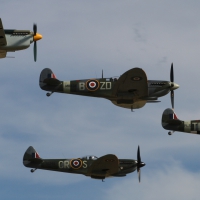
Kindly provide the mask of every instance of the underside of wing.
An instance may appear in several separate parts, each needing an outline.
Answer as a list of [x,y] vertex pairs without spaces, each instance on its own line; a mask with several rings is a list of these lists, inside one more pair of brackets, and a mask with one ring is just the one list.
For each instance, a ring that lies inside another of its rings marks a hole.
[[116,105],[121,107],[130,108],[135,109],[133,108],[138,108],[143,107],[146,103],[148,94],[148,90],[147,77],[145,72],[140,68],[133,68],[122,74],[115,85],[113,89],[113,94],[111,94],[115,97],[115,101],[114,99],[110,100]]
[[39,83],[41,89],[48,91],[58,91],[56,92],[62,91],[62,82],[59,80],[55,78],[47,78],[45,79]]
[[[5,33],[3,27],[3,25],[0,17],[0,46],[8,45],[7,44],[7,42],[5,37]],[[2,57],[1,56],[1,58],[2,58]]]
[[0,58],[5,58],[7,53],[8,52],[4,50],[0,50]]
[[95,161],[93,162],[88,171],[88,175],[93,176],[100,177],[104,176],[105,177],[111,176],[113,174],[118,173],[119,169],[119,162],[118,158],[114,155],[113,154],[109,154],[104,156],[103,156],[99,158]]
[[[141,108],[146,104],[146,100],[140,100],[134,101],[132,100],[130,101],[132,103],[128,103],[130,102],[125,100],[123,99],[120,103],[119,99],[118,101],[110,101],[115,105],[123,108],[132,109],[137,109]],[[121,103],[122,102],[124,103]]]

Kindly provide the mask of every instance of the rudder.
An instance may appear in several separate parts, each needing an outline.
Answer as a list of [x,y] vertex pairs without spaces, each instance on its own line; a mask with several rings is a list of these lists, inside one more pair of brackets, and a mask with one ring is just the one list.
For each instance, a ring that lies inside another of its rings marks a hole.
[[163,112],[162,117],[161,123],[164,129],[170,130],[170,127],[168,126],[176,126],[181,124],[181,120],[179,120],[175,112],[170,108],[167,109]]
[[59,83],[61,81],[58,81],[55,75],[51,69],[47,68],[46,68],[42,70],[40,74],[39,83],[39,84],[41,88],[42,89],[44,89],[42,88],[48,84],[48,80],[52,80],[53,78],[54,82],[56,79]]
[[163,113],[162,118],[162,122],[167,122],[169,120],[176,119],[177,121],[178,118],[174,111],[170,108],[166,109],[165,110]]
[[41,163],[42,160],[39,155],[37,151],[31,146],[26,150],[26,152],[24,154],[23,158],[23,162],[24,166],[28,167],[30,166],[31,168],[32,164],[37,164]]

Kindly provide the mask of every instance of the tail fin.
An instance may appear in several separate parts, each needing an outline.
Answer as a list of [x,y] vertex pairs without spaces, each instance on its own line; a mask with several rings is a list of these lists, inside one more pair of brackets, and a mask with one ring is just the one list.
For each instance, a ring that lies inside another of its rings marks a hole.
[[40,164],[41,164],[43,160],[41,159],[39,155],[36,151],[31,145],[26,151],[24,154],[23,158],[23,162],[24,166],[29,167],[37,167],[39,163]]
[[163,121],[172,120],[174,119],[177,120],[178,118],[173,109],[170,108],[166,109],[163,113],[162,117],[162,121],[165,120]]
[[170,108],[166,109],[163,113],[162,117],[162,121],[161,122],[164,129],[170,130],[174,130],[175,126],[181,125],[182,123],[182,121],[178,119],[178,118],[175,112]]
[[48,68],[46,68],[42,70],[40,75],[39,82],[40,88],[44,90],[50,91],[54,89],[56,85],[57,86],[60,86],[58,85],[62,82],[58,80],[52,70]]

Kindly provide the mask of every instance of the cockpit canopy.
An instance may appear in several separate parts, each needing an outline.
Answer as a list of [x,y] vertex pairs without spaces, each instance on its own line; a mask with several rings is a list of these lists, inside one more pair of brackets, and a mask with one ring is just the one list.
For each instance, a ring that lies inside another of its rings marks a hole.
[[106,81],[109,81],[114,82],[118,80],[120,78],[117,76],[113,76],[115,77],[107,78]]
[[88,155],[83,157],[82,158],[82,159],[89,160],[97,160],[99,158],[93,155]]

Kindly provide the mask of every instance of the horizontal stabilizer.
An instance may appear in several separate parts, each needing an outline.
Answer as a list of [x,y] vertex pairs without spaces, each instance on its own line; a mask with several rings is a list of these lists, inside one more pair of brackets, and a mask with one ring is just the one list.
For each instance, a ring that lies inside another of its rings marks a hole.
[[181,125],[182,123],[182,121],[178,120],[168,120],[167,123],[171,125]]
[[54,85],[55,86],[60,84],[60,81],[58,79],[52,78],[46,78],[48,79],[44,79],[43,83],[45,83],[49,85]]

